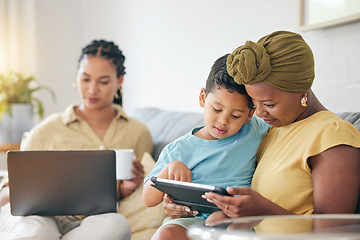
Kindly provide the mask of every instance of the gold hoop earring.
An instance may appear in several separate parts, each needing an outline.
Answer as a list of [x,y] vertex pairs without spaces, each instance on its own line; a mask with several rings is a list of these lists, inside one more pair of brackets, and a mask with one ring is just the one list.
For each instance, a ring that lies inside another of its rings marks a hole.
[[[118,93],[118,89],[115,93],[115,98],[118,98],[116,99],[120,98],[119,94]],[[119,90],[121,91],[120,88]]]
[[306,107],[307,105],[307,99],[308,101],[307,96],[304,96],[301,100],[301,106]]

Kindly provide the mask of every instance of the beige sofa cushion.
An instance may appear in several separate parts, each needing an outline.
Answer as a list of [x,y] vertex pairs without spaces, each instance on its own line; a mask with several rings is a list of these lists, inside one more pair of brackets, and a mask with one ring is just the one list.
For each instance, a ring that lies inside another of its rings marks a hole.
[[[166,215],[164,210],[162,204],[154,207],[146,207],[142,200],[142,194],[143,188],[141,185],[135,192],[128,197],[122,200],[119,205],[118,212],[124,215],[127,219],[131,227],[132,235],[132,240],[149,240],[162,223]],[[145,153],[142,158],[141,162],[144,166],[145,176],[150,173],[153,168],[155,161],[149,153]]]

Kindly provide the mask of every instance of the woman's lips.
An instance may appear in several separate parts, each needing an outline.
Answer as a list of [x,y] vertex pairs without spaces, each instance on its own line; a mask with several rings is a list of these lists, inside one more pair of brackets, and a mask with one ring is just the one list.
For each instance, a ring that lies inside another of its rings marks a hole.
[[276,121],[274,120],[276,119],[263,119],[266,123],[271,124]]
[[88,101],[91,103],[95,103],[100,99],[96,98],[88,98]]

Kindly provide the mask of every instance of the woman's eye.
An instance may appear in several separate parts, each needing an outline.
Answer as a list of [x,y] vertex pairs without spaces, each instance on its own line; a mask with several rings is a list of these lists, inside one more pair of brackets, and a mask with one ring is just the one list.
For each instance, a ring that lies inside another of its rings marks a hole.
[[213,108],[215,112],[220,112],[221,110],[214,108]]
[[267,107],[270,108],[274,107],[274,104],[263,104]]
[[233,118],[237,119],[241,117],[241,116],[232,115]]
[[103,85],[106,85],[110,82],[108,81],[104,81],[100,83]]
[[88,78],[82,78],[81,80],[85,82],[87,82],[91,80]]

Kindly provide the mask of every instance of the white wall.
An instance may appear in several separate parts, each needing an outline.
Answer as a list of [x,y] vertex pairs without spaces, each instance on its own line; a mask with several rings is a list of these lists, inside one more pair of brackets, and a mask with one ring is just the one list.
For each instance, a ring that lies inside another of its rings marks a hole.
[[[154,106],[166,109],[184,111],[202,111],[198,104],[198,95],[205,82],[211,66],[217,58],[250,40],[256,41],[262,36],[277,30],[288,30],[298,32],[298,22],[300,11],[298,0],[251,0],[106,0],[64,0],[60,1],[38,0],[36,4],[38,27],[38,74],[40,81],[55,89],[57,96],[57,102],[53,104],[45,92],[42,96],[46,101],[46,114],[62,110],[71,103],[80,101],[72,87],[76,75],[77,61],[81,48],[95,38],[101,38],[116,41],[126,56],[126,72],[124,86],[124,109],[129,112],[139,107]],[[314,51],[316,62],[316,77],[313,89],[324,105],[334,112],[351,111],[360,111],[360,73],[358,69],[360,65],[360,49],[357,45],[360,38],[360,22],[347,25],[301,33]]]
[[44,91],[39,92],[39,97],[44,101],[45,111],[45,115],[64,110],[70,103],[79,103],[79,98],[77,93],[72,87],[75,80],[77,65],[77,59],[81,52],[82,45],[81,42],[82,25],[80,12],[81,6],[81,1],[64,0],[60,1],[42,0],[36,0],[37,38],[37,46],[38,52],[37,59],[37,63],[38,70],[37,75],[41,84],[46,85],[52,88],[56,95],[55,103],[48,92]]
[[360,39],[360,22],[322,30],[310,31],[303,34],[308,43],[312,47],[315,57],[316,77],[313,87],[314,91],[322,103],[330,110],[335,112],[348,111],[360,111],[360,48],[357,46]]

